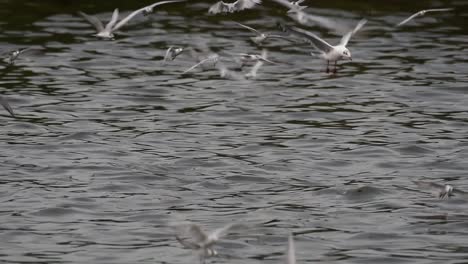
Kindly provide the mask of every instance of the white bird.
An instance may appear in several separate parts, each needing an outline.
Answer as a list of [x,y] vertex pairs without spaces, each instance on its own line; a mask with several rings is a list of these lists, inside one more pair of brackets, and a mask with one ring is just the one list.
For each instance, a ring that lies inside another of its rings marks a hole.
[[269,33],[261,32],[253,28],[237,22],[235,22],[235,23],[244,28],[249,30],[255,34],[257,36],[249,38],[256,44],[260,44],[266,40],[268,38],[278,38],[285,39],[289,41],[293,41],[291,39],[285,36],[271,34]]
[[431,182],[419,181],[414,181],[415,184],[420,188],[425,191],[429,191],[435,195],[440,199],[448,198],[452,196],[454,196],[454,194],[464,195],[468,195],[468,193],[456,189],[451,185],[447,184],[443,185]]
[[254,7],[255,5],[260,4],[261,4],[261,0],[237,0],[237,1],[230,3],[226,3],[222,1],[220,1],[216,3],[210,7],[208,12],[211,14],[224,13],[232,13],[237,11],[241,11],[245,9],[249,9]]
[[119,10],[116,8],[113,13],[110,21],[104,27],[101,21],[96,17],[88,15],[83,12],[78,12],[78,14],[85,18],[88,22],[94,26],[97,32],[95,36],[102,38],[109,39],[114,39],[114,32],[118,30],[130,21],[132,18],[141,13],[145,15],[153,11],[154,7],[164,4],[170,3],[181,2],[186,0],[172,0],[166,1],[158,2],[148,6],[139,9],[131,13],[117,23],[119,15]]
[[185,247],[194,250],[198,251],[199,257],[201,263],[205,263],[205,257],[217,256],[217,251],[213,249],[213,245],[222,237],[227,235],[231,229],[241,226],[237,224],[230,224],[223,227],[215,230],[208,234],[203,231],[198,225],[194,224],[185,224],[187,225],[176,226],[177,232],[176,237],[177,241]]
[[[256,62],[250,71],[250,72],[245,75],[245,77],[250,78],[255,78],[257,75],[257,73],[261,66],[263,66],[264,62],[266,62],[275,63],[267,59],[267,50],[263,49],[265,50],[262,50],[262,54],[260,55],[253,55],[253,57],[256,61]],[[251,54],[250,56],[252,56]]]
[[290,31],[299,35],[303,37],[317,49],[321,52],[321,57],[327,61],[327,66],[326,71],[328,74],[329,70],[330,62],[334,62],[334,68],[332,72],[336,74],[337,68],[337,64],[336,66],[338,60],[352,60],[351,52],[346,47],[352,35],[353,35],[358,31],[366,24],[367,20],[363,19],[358,22],[358,23],[353,30],[350,31],[343,36],[339,44],[334,46],[330,45],[329,43],[312,33],[302,29],[294,27],[288,29],[284,26],[280,24],[280,26],[287,31]]
[[166,51],[164,58],[164,61],[171,61],[173,60],[185,50],[183,47],[178,47],[170,46]]
[[197,63],[188,69],[186,70],[182,73],[180,74],[185,74],[191,71],[197,67],[203,65],[212,63],[211,64],[214,66],[218,62],[220,58],[218,54],[213,53],[206,57],[202,59]]
[[12,65],[17,58],[23,53],[30,50],[32,48],[26,47],[28,48],[21,48],[17,50],[12,51],[7,53],[8,55],[4,60],[7,64]]
[[245,65],[244,64],[252,62],[256,62],[260,60],[261,61],[272,64],[277,64],[267,58],[267,50],[265,49],[263,49],[261,54],[238,53],[232,54],[236,57],[236,61],[241,64],[241,67]]
[[9,112],[12,117],[15,117],[13,110],[6,100],[2,97],[0,95],[0,103],[5,109],[6,110]]
[[417,12],[404,20],[396,25],[396,27],[397,27],[401,26],[405,24],[414,18],[424,15],[428,12],[442,12],[455,10],[452,8],[439,8],[437,9],[432,9],[422,10]]
[[290,233],[288,239],[287,257],[286,264],[296,264],[296,260],[295,249],[294,241],[292,233]]

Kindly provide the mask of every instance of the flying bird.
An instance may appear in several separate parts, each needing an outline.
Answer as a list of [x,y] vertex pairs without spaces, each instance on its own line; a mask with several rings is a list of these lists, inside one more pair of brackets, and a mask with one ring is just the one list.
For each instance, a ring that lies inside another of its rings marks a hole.
[[266,40],[268,38],[276,38],[285,39],[291,41],[291,39],[285,36],[271,34],[269,33],[261,32],[249,26],[236,22],[235,23],[244,28],[249,30],[255,34],[257,36],[249,38],[256,44],[260,44]]
[[440,199],[449,198],[455,195],[455,194],[464,195],[468,195],[466,192],[456,189],[451,185],[447,184],[443,185],[431,182],[419,181],[414,181],[415,184],[420,188],[425,191],[428,191],[432,193]]
[[28,48],[22,48],[9,52],[3,54],[7,54],[6,58],[4,58],[4,60],[7,64],[12,65],[17,58],[22,54],[25,52],[30,50],[32,48],[26,47]]
[[443,12],[455,10],[452,8],[439,8],[437,9],[432,9],[422,10],[418,12],[417,12],[404,20],[397,24],[396,27],[399,27],[405,24],[411,20],[419,16],[422,16],[429,12]]
[[250,78],[255,78],[257,75],[257,73],[261,66],[263,66],[264,62],[273,63],[273,64],[275,63],[267,59],[267,50],[263,49],[261,55],[256,55],[246,54],[248,58],[253,60],[257,62],[252,66],[252,68],[249,73],[246,74],[245,77]]
[[256,4],[261,4],[261,0],[237,0],[237,1],[230,3],[226,3],[222,1],[220,1],[216,3],[210,7],[208,13],[212,14],[225,13],[231,13],[244,10],[245,9],[249,9],[253,8]]
[[237,224],[230,224],[223,227],[215,230],[210,233],[207,233],[202,230],[201,227],[195,224],[185,224],[187,225],[176,226],[176,240],[182,245],[186,248],[198,251],[199,258],[201,263],[205,263],[206,257],[217,256],[217,251],[213,249],[213,245],[222,237],[227,235],[232,229],[241,226]]
[[171,0],[167,1],[158,2],[153,4],[139,9],[131,13],[127,16],[118,22],[119,14],[119,10],[116,8],[113,12],[111,19],[104,27],[101,21],[97,17],[88,15],[83,12],[79,11],[78,14],[80,15],[90,23],[94,26],[97,32],[95,36],[106,39],[114,39],[114,32],[118,30],[128,23],[132,18],[141,13],[146,15],[153,11],[154,7],[164,4],[170,3],[181,2],[186,0]]
[[8,103],[4,98],[0,96],[0,103],[5,109],[6,110],[9,112],[12,117],[15,117],[15,115],[12,108],[11,107]]
[[329,43],[312,33],[302,29],[294,27],[287,28],[283,25],[279,24],[282,29],[286,31],[290,31],[293,33],[303,37],[311,44],[320,51],[321,55],[320,56],[327,61],[327,65],[326,72],[329,73],[330,71],[329,67],[331,62],[334,62],[334,68],[331,72],[336,73],[337,69],[337,60],[352,60],[351,52],[346,47],[352,35],[353,35],[358,31],[366,24],[367,20],[363,19],[358,22],[358,23],[353,30],[350,31],[343,36],[339,44],[334,46],[330,45]]

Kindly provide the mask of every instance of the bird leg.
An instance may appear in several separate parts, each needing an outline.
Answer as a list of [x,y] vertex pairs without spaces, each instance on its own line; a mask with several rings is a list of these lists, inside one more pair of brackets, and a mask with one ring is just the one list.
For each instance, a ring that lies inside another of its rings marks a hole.
[[327,73],[329,73],[329,60],[327,60],[326,74]]
[[334,66],[333,73],[335,73],[336,75],[337,71],[337,61],[334,62]]

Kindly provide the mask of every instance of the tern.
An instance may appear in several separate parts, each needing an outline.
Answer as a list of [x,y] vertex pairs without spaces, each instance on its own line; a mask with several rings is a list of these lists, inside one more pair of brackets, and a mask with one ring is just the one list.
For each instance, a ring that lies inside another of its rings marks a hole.
[[291,41],[291,39],[285,36],[271,34],[269,33],[261,32],[253,28],[237,22],[235,22],[235,23],[244,28],[249,30],[255,34],[257,36],[249,38],[256,44],[260,44],[266,40],[268,38],[278,38],[285,39]]
[[26,47],[28,48],[22,48],[6,53],[7,54],[8,54],[6,58],[4,60],[7,64],[11,65],[15,63],[13,62],[23,53],[30,50],[32,48]]
[[264,49],[261,55],[253,55],[247,54],[250,60],[251,59],[256,60],[256,62],[252,67],[252,68],[249,73],[246,74],[245,77],[250,78],[255,78],[257,75],[257,73],[261,66],[263,66],[264,62],[275,63],[267,59],[267,50]]
[[468,193],[456,189],[451,185],[447,184],[443,185],[431,182],[419,181],[414,181],[414,182],[418,187],[422,189],[430,192],[433,193],[440,199],[448,198],[455,195],[456,194],[464,195],[468,195]]
[[240,226],[237,224],[230,224],[223,227],[215,230],[210,233],[205,233],[201,228],[201,227],[195,224],[187,224],[180,226],[176,227],[177,231],[176,238],[178,242],[186,248],[198,251],[199,257],[201,263],[205,263],[205,257],[217,256],[217,251],[213,249],[213,245],[222,237],[227,235],[231,229],[235,228]]
[[277,64],[267,58],[267,50],[265,49],[263,49],[261,54],[238,53],[234,54],[234,56],[238,57],[237,62],[240,62],[242,68],[246,63],[261,61],[272,64]]
[[334,46],[330,45],[329,43],[312,33],[302,29],[294,27],[287,28],[283,25],[279,24],[280,27],[287,31],[290,31],[305,38],[310,43],[317,49],[321,52],[321,57],[327,61],[327,65],[326,72],[330,72],[329,65],[330,67],[330,62],[334,62],[334,68],[331,72],[336,73],[337,69],[337,60],[352,60],[351,52],[346,47],[351,37],[365,25],[367,21],[366,19],[361,19],[358,23],[353,30],[350,31],[343,36],[339,44]]
[[114,39],[114,32],[118,30],[128,23],[132,18],[141,13],[146,15],[152,12],[155,7],[163,4],[179,2],[186,1],[184,0],[171,0],[167,1],[158,2],[148,6],[139,9],[131,13],[127,16],[118,22],[117,22],[119,15],[119,10],[116,8],[113,12],[111,19],[104,27],[101,21],[96,17],[88,15],[83,12],[77,12],[81,16],[94,26],[97,32],[95,36],[106,39]]
[[4,98],[0,96],[0,103],[5,109],[6,110],[9,112],[12,117],[15,117],[14,113],[11,107],[8,103]]
[[432,9],[422,10],[415,13],[401,22],[396,25],[396,27],[399,27],[405,24],[411,20],[419,16],[422,16],[429,12],[443,12],[455,10],[452,8],[439,8],[437,9]]
[[226,3],[222,1],[220,1],[216,3],[210,7],[208,12],[211,14],[226,13],[232,13],[237,11],[241,11],[245,9],[249,9],[254,7],[255,5],[260,4],[261,4],[261,0],[237,0],[237,1],[230,3]]

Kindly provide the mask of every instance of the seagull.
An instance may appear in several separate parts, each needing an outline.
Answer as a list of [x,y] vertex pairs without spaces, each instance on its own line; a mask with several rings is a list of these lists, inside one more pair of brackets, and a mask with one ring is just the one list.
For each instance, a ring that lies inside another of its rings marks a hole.
[[287,257],[286,264],[296,264],[295,248],[294,241],[292,233],[290,233],[288,239]]
[[14,113],[11,107],[8,103],[4,98],[0,96],[0,103],[5,109],[6,110],[9,112],[12,117],[15,117]]
[[261,4],[261,0],[237,0],[237,1],[230,3],[226,3],[222,1],[220,1],[216,3],[210,7],[208,12],[211,14],[226,13],[232,13],[234,12],[252,8],[257,4]]
[[257,54],[241,53],[237,53],[233,55],[238,57],[237,63],[238,62],[240,62],[241,66],[241,67],[245,65],[244,64],[252,62],[262,61],[265,62],[272,64],[277,64],[267,58],[267,50],[263,49],[262,52],[262,54]]
[[170,46],[167,50],[165,55],[164,57],[164,61],[172,61],[185,50],[183,47],[178,47]]
[[245,77],[250,78],[255,78],[257,75],[257,73],[261,66],[263,66],[264,62],[275,63],[267,59],[267,51],[264,49],[262,52],[261,56],[259,55],[248,55],[253,57],[256,61],[256,62],[250,71],[250,72],[245,75]]
[[414,18],[425,15],[428,12],[442,12],[455,10],[452,8],[439,8],[437,9],[432,9],[422,10],[418,12],[417,12],[404,20],[396,25],[396,27],[399,27],[405,24]]
[[329,43],[312,33],[302,29],[294,27],[288,28],[280,24],[279,25],[283,30],[290,31],[303,37],[317,49],[321,52],[321,57],[327,61],[327,65],[326,72],[330,72],[329,66],[330,62],[334,62],[334,68],[331,72],[336,73],[337,69],[337,61],[346,59],[348,60],[352,60],[351,53],[346,47],[351,37],[365,25],[367,21],[366,19],[361,19],[358,23],[353,30],[350,31],[343,36],[339,44],[334,46],[330,45]]
[[223,236],[227,235],[230,230],[240,226],[237,224],[230,224],[223,227],[215,230],[208,234],[203,231],[198,225],[194,224],[188,224],[176,227],[178,232],[177,231],[176,237],[177,241],[186,248],[199,251],[198,252],[201,264],[205,263],[205,257],[217,256],[217,251],[213,249],[213,245]]
[[261,32],[253,28],[237,22],[235,22],[235,23],[244,28],[247,29],[256,34],[256,35],[257,36],[249,38],[256,44],[260,44],[266,40],[268,38],[278,38],[285,39],[291,41],[291,39],[285,36],[277,35],[272,34],[268,33]]
[[118,30],[130,21],[134,17],[142,12],[145,16],[146,15],[153,11],[154,7],[164,4],[170,3],[181,2],[186,0],[172,0],[166,1],[158,2],[148,6],[139,9],[131,13],[117,23],[119,15],[119,10],[116,8],[113,12],[111,19],[104,27],[101,21],[96,17],[88,15],[83,12],[79,11],[78,14],[80,15],[96,28],[97,34],[96,32],[95,36],[106,39],[114,39],[114,32]]
[[5,53],[9,55],[3,60],[8,64],[10,65],[14,64],[14,62],[19,56],[20,55],[25,52],[30,50],[32,48],[28,47],[26,48],[21,48],[7,53]]
[[191,71],[197,67],[205,64],[212,63],[214,66],[218,62],[220,58],[218,54],[213,53],[206,57],[202,59],[197,63],[188,69],[186,70],[182,73],[180,74],[185,74]]
[[453,194],[468,195],[468,193],[456,189],[451,185],[447,184],[443,185],[431,182],[419,181],[414,181],[414,182],[418,187],[428,191],[435,194],[439,199],[449,198],[450,197],[455,195]]

